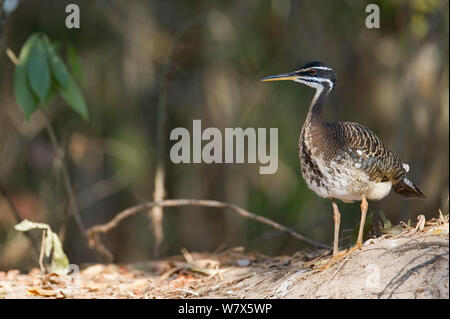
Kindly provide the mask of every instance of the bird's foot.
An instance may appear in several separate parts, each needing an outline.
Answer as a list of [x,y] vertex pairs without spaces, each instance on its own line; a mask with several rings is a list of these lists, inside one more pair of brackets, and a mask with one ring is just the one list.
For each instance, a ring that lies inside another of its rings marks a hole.
[[347,254],[349,254],[359,249],[360,251],[363,247],[363,243],[361,242],[357,242],[355,246],[354,246],[348,250]]
[[347,250],[341,251],[334,254],[331,258],[323,260],[320,264],[318,262],[318,266],[320,266],[316,269],[319,271],[323,271],[335,265],[347,257],[352,253],[359,249],[362,249],[363,246],[362,243],[357,243],[356,245]]
[[347,255],[347,251],[341,251],[339,252],[334,254],[330,257],[325,258],[320,260],[315,263],[317,267],[316,270],[320,272],[330,268],[341,261]]
[[357,250],[361,250],[363,246],[363,244],[358,242],[356,245],[350,248],[346,251],[342,253],[342,251],[339,255],[339,260],[340,260],[346,257]]

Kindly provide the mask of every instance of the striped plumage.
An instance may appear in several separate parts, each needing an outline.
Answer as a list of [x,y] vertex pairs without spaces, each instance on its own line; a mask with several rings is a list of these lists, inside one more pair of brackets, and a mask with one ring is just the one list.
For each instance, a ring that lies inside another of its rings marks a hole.
[[362,217],[357,245],[362,246],[362,231],[367,210],[367,200],[377,200],[387,196],[393,186],[394,191],[406,198],[419,198],[426,199],[424,193],[405,176],[410,167],[405,164],[392,152],[387,150],[379,138],[370,130],[359,124],[350,122],[331,122],[325,123],[321,121],[322,110],[328,98],[336,83],[336,75],[331,68],[319,62],[311,62],[298,70],[290,73],[267,77],[263,81],[291,80],[307,85],[316,89],[316,93],[311,103],[307,117],[303,125],[299,140],[299,153],[302,175],[310,189],[321,197],[330,198],[333,202],[335,225],[335,232],[334,255],[338,252],[337,245],[340,215],[334,199],[339,199],[345,202],[351,202],[355,200],[361,200]]
[[[315,191],[319,196],[329,198],[337,198],[347,202],[355,200],[361,200],[361,195],[366,195],[367,199],[376,200],[386,196],[392,186],[396,192],[405,197],[425,197],[419,188],[410,182],[406,176],[409,166],[402,163],[394,153],[388,150],[373,132],[359,124],[348,122],[314,123],[307,120],[304,125],[299,140],[299,152],[302,174],[309,187]],[[381,189],[387,191],[381,193],[377,192],[381,184]]]

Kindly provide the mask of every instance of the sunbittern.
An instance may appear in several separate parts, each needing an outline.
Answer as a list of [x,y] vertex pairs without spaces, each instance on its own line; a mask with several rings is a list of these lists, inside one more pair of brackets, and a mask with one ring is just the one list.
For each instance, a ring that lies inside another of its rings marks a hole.
[[344,202],[361,201],[361,219],[357,241],[357,245],[349,251],[362,247],[363,230],[368,206],[367,200],[378,200],[388,195],[393,186],[394,191],[406,198],[426,198],[422,191],[407,178],[406,174],[409,170],[409,166],[403,163],[395,154],[388,150],[374,133],[360,124],[349,122],[329,122],[325,123],[321,121],[322,110],[329,96],[336,84],[336,76],[332,68],[319,62],[311,62],[294,72],[266,77],[261,81],[271,81],[290,80],[304,84],[316,90],[299,138],[299,155],[302,175],[309,188],[315,192],[318,196],[331,199],[333,208],[335,227],[334,234],[333,257],[339,256],[338,244],[340,220],[340,214],[335,199],[339,199]]

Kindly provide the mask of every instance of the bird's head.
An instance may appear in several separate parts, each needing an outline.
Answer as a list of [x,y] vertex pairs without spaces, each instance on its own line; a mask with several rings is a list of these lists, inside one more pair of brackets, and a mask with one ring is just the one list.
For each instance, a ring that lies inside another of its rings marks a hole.
[[310,87],[323,90],[324,89],[331,91],[337,83],[336,75],[332,68],[320,62],[311,62],[292,72],[267,77],[262,79],[261,81],[272,81],[291,80],[297,82],[302,83]]

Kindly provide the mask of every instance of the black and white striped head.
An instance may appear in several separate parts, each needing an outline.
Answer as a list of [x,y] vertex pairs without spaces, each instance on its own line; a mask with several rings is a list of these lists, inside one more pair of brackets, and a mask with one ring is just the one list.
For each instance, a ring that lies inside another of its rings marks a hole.
[[299,69],[293,72],[276,75],[267,77],[262,79],[261,81],[271,81],[290,80],[301,83],[314,88],[321,91],[325,90],[330,91],[335,87],[337,79],[335,74],[332,68],[320,62],[310,62]]

